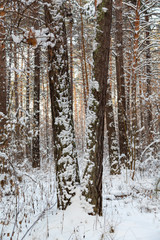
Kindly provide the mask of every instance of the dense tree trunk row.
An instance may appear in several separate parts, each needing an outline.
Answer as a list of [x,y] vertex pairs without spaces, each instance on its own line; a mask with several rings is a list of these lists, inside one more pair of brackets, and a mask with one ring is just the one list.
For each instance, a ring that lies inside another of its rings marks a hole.
[[[104,170],[113,175],[123,173],[125,168],[130,173],[133,179],[136,173],[142,165],[138,159],[142,159],[143,151],[149,146],[153,146],[157,139],[159,128],[159,65],[158,24],[154,23],[152,15],[155,11],[156,1],[134,1],[110,0],[94,1],[92,5],[81,0],[77,2],[69,1],[64,2],[47,0],[33,1],[4,1],[0,6],[0,174],[7,174],[7,162],[14,168],[23,166],[37,168],[37,171],[46,164],[55,163],[57,200],[57,208],[64,210],[70,205],[75,194],[77,184],[81,184],[82,192],[82,198],[86,200],[89,214],[103,214],[102,190],[103,186],[103,169],[107,160],[109,166]],[[154,158],[157,153],[156,146],[154,152]],[[107,142],[103,137],[107,135]],[[103,153],[107,153],[107,158]]]

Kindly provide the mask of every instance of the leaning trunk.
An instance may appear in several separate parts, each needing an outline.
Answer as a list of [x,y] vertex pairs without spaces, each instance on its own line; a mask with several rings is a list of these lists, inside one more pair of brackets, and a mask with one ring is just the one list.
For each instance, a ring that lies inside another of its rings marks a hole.
[[86,155],[87,165],[84,174],[84,182],[85,186],[83,194],[92,207],[92,211],[90,210],[89,214],[97,214],[102,215],[102,185],[103,163],[103,154],[104,132],[104,117],[106,101],[106,94],[107,82],[108,68],[110,45],[110,36],[112,13],[112,0],[103,0],[97,7],[97,24],[96,41],[97,47],[93,54],[94,60],[94,75],[91,84],[91,92],[90,94],[87,124],[88,124],[87,141],[87,150]]

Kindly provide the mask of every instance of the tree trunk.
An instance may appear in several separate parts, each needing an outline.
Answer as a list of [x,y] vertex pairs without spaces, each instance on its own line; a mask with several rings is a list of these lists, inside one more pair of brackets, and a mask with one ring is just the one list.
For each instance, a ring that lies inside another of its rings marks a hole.
[[81,49],[81,45],[80,44],[80,49],[79,50],[81,53],[80,59],[81,67],[82,78],[83,92],[83,96],[85,108],[85,114],[87,110],[87,97],[86,90],[85,75],[84,67],[83,58],[83,53]]
[[[70,52],[70,71],[71,87],[71,92],[72,96],[71,94],[72,100],[72,112],[73,110],[73,100],[74,102],[73,97],[73,19],[71,16],[69,23],[69,29],[70,43],[70,47],[69,45],[70,49],[69,48]],[[71,10],[72,6],[70,0],[69,1],[69,6]]]
[[151,30],[149,24],[149,16],[147,10],[146,13],[145,19],[147,27],[146,32],[146,48],[147,46],[146,55],[146,65],[147,83],[147,97],[148,101],[147,108],[147,130],[148,134],[147,138],[148,140],[148,144],[150,144],[153,140],[153,133],[152,135],[153,129],[152,117],[152,113],[151,98],[150,100],[151,94],[151,63],[151,59],[150,42],[150,32]]
[[[4,21],[4,17],[2,17],[0,23],[0,151],[3,151],[3,149],[5,146],[5,140],[7,139],[4,139],[5,131],[6,118],[7,110],[6,102],[7,98],[6,83],[6,62],[5,45],[5,41],[4,43],[5,37],[5,32]],[[5,171],[5,167],[6,163],[5,158],[4,159],[1,155],[0,160],[0,173],[2,173]],[[1,9],[1,5],[0,7]],[[3,6],[2,7],[3,9]]]
[[40,167],[40,129],[39,131],[40,125],[40,48],[38,45],[35,50],[35,66],[34,75],[35,73],[34,80],[34,121],[33,119],[34,124],[34,128],[33,145],[33,153],[32,166],[33,168]]
[[[89,94],[89,90],[88,75],[87,65],[86,56],[85,42],[84,35],[84,29],[83,16],[82,11],[80,11],[81,23],[81,47],[82,51],[81,49],[82,53],[82,63],[84,67],[85,78],[84,87],[85,90],[84,91],[85,96],[86,100],[86,110],[87,108],[87,102]],[[80,6],[83,7],[82,4],[82,0],[80,0]]]
[[[57,207],[63,210],[66,209],[69,204],[71,204],[71,198],[75,195],[75,190],[76,182],[79,182],[79,175],[78,170],[77,155],[75,149],[75,142],[73,120],[71,92],[71,84],[68,72],[68,57],[67,44],[65,23],[64,14],[64,6],[59,4],[53,5],[51,10],[45,3],[44,7],[45,11],[45,17],[46,25],[54,35],[56,37],[50,39],[50,42],[54,43],[56,40],[56,44],[50,44],[48,47],[49,75],[50,91],[51,100],[52,120],[53,131],[54,153],[54,158],[56,165],[57,191]],[[53,8],[56,15],[49,13]],[[45,0],[45,2],[51,2],[46,0]],[[56,21],[54,20],[57,15]]]
[[94,208],[88,213],[102,215],[102,185],[103,163],[104,127],[104,116],[106,104],[106,96],[107,82],[108,68],[110,45],[110,37],[112,14],[112,0],[103,0],[97,7],[97,24],[96,41],[97,47],[93,54],[94,60],[94,78],[91,83],[91,90],[89,102],[89,107],[87,115],[88,119],[87,120],[88,127],[87,138],[87,150],[86,155],[87,165],[84,174],[84,181],[85,187],[83,193],[86,199],[90,204]]
[[106,103],[106,121],[107,127],[108,145],[109,157],[110,169],[110,173],[111,175],[118,174],[120,173],[119,156],[119,147],[117,138],[116,133],[114,117],[113,106],[112,100],[110,83],[108,77],[107,82],[107,86]]
[[137,156],[138,145],[137,130],[137,75],[138,57],[138,51],[139,37],[140,19],[140,13],[139,15],[141,1],[139,0],[137,0],[137,3],[135,15],[135,25],[134,44],[133,60],[132,75],[132,100],[131,104],[132,110],[132,156],[131,169],[134,170],[132,178],[134,178],[135,168]]
[[28,45],[27,60],[27,71],[26,88],[26,156],[30,161],[31,157],[31,142],[29,138],[30,124],[30,76],[29,72],[30,68],[30,48]]
[[[19,105],[18,94],[18,76],[17,71],[16,71],[18,67],[17,64],[17,47],[15,43],[14,44],[14,65],[15,69],[14,76],[14,87],[15,101],[15,111],[18,117],[18,111],[17,113]],[[18,134],[17,132],[16,134]],[[18,138],[18,135],[17,136]]]
[[[11,103],[10,102],[11,88],[11,70],[9,70],[7,78],[8,78],[7,85],[7,101],[6,99],[7,103],[6,101],[7,106],[7,110],[9,113],[9,107]],[[7,50],[9,52],[8,55],[9,60],[8,61],[9,63],[8,64],[10,69],[11,69],[12,63],[12,42],[10,42],[10,43]]]
[[117,53],[116,60],[116,69],[117,87],[117,91],[118,111],[118,122],[119,136],[120,156],[120,160],[121,164],[127,166],[125,167],[130,167],[129,160],[129,151],[127,134],[127,130],[126,111],[125,87],[124,71],[123,56],[123,33],[122,26],[123,22],[122,17],[122,0],[116,0],[115,4],[116,10],[116,55]]

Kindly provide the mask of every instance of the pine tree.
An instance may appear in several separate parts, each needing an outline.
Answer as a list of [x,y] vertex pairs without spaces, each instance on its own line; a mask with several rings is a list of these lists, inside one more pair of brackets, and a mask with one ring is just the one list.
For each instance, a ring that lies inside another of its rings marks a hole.
[[34,75],[35,73],[34,80],[34,128],[33,145],[33,152],[32,167],[35,168],[40,166],[40,48],[38,45],[35,49],[35,66]]
[[126,111],[126,105],[125,88],[124,69],[123,48],[123,34],[122,27],[123,23],[122,16],[122,0],[116,0],[115,3],[116,11],[115,9],[116,17],[116,71],[117,87],[117,91],[118,111],[118,122],[119,138],[120,154],[120,158],[121,164],[126,165],[124,166],[130,167],[129,158],[129,150],[127,134],[127,130]]
[[92,212],[90,208],[88,213],[102,215],[102,180],[103,168],[104,128],[104,116],[106,104],[106,93],[107,85],[108,65],[109,61],[110,41],[110,37],[112,14],[112,0],[103,0],[97,7],[97,12],[96,39],[95,37],[96,45],[96,49],[93,54],[94,61],[93,78],[90,84],[91,87],[88,105],[87,120],[87,149],[85,158],[87,162],[86,168],[84,172],[84,184],[83,195],[89,204],[93,207]]

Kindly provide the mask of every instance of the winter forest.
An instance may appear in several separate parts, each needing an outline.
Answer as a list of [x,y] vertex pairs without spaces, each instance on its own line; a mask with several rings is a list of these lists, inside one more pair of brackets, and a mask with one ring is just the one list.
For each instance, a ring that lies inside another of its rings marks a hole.
[[0,0],[0,240],[151,240],[160,240],[160,0]]

